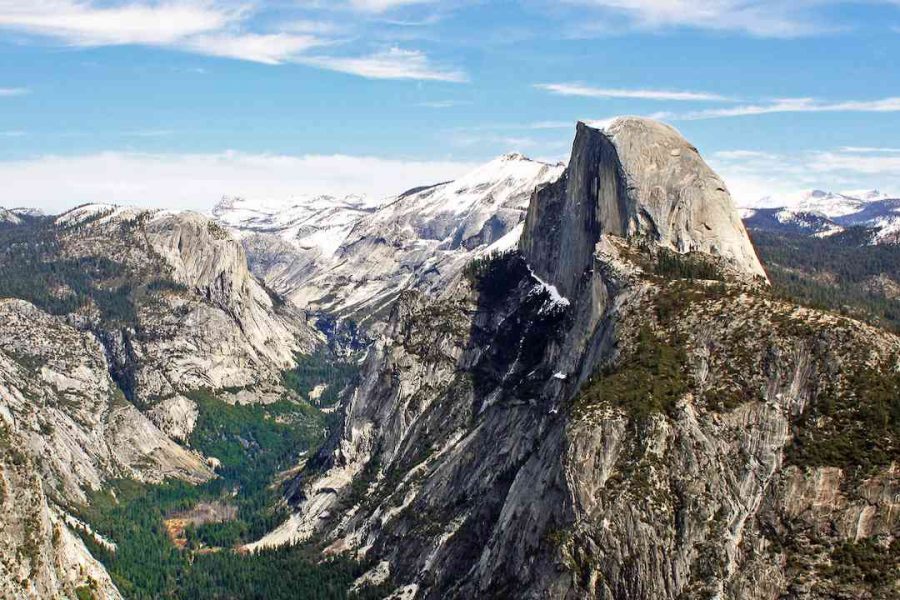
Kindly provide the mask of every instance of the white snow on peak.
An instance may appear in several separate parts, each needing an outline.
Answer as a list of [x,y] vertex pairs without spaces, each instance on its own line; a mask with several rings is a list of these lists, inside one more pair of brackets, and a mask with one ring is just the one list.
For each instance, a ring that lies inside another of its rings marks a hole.
[[8,212],[12,213],[20,217],[41,217],[45,215],[45,214],[41,209],[28,207],[17,207],[8,210]]
[[516,248],[524,230],[524,221],[519,223],[505,235],[492,244],[484,248],[481,253],[486,256],[497,253],[507,252]]
[[137,207],[103,203],[83,204],[57,216],[54,221],[56,225],[64,227],[73,227],[89,221],[101,224],[114,220],[125,221],[131,220],[148,214],[150,219],[157,219],[169,215],[182,213],[190,211],[175,211],[164,209],[149,209]]
[[21,224],[21,219],[13,211],[0,207],[0,223],[5,223],[15,225]]
[[545,181],[554,180],[561,174],[563,167],[529,159],[520,153],[510,153],[497,158],[469,172],[458,179],[441,186],[420,192],[418,196],[428,195],[429,201],[417,203],[423,215],[442,213],[460,214],[467,211],[487,197],[495,205],[502,205],[508,200],[514,197],[521,197],[524,193],[530,200],[530,192],[534,189],[535,185]]
[[354,195],[339,196],[321,195],[299,195],[283,199],[254,199],[226,196],[213,209],[213,216],[240,237],[254,233],[273,233],[302,250],[318,250],[323,256],[332,256],[346,239],[356,222],[364,215],[371,213],[379,203],[364,196]]
[[875,202],[891,198],[891,196],[877,190],[862,190],[839,192],[834,192],[817,189],[812,189],[783,195],[767,196],[749,205],[746,209],[759,208],[784,208],[818,214],[830,218],[841,217],[854,214],[862,210],[867,203]]
[[258,275],[300,307],[354,314],[357,318],[393,300],[401,290],[413,288],[430,293],[442,293],[474,257],[515,248],[522,233],[522,222],[535,189],[557,180],[565,168],[563,164],[548,164],[513,152],[493,159],[456,180],[413,188],[372,207],[372,203],[358,197],[306,197],[289,202],[255,201],[226,197],[212,213],[242,239]]
[[884,200],[892,198],[892,196],[876,189],[872,189],[868,190],[853,190],[840,192],[841,195],[852,198],[855,198],[865,202],[870,202]]

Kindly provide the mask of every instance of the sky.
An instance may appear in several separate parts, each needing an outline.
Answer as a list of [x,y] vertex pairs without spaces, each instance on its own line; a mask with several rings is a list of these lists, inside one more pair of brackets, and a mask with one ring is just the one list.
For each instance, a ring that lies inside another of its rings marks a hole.
[[642,115],[664,120],[679,129],[720,173],[740,206],[810,188],[845,190],[877,188],[900,195],[900,0],[268,0],[0,0],[0,205],[37,207],[52,213],[89,201],[208,211],[221,196],[278,197],[307,193],[359,193],[379,197],[461,175],[475,165],[512,150],[553,162],[567,159],[576,120],[601,123],[620,114]]

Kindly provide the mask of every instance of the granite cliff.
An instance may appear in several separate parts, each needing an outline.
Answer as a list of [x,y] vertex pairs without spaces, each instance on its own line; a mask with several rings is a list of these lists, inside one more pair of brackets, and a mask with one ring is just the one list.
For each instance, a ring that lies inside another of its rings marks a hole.
[[579,125],[570,165],[559,179],[533,193],[518,250],[472,261],[439,293],[405,292],[398,298],[368,353],[358,389],[345,401],[342,427],[295,481],[290,496],[296,514],[250,549],[305,540],[320,544],[326,554],[350,553],[378,564],[363,581],[392,581],[399,597],[742,598],[890,597],[897,593],[897,420],[887,415],[896,410],[898,338],[845,318],[794,306],[769,294],[764,273],[723,185],[689,144],[669,126],[626,117],[603,131]]

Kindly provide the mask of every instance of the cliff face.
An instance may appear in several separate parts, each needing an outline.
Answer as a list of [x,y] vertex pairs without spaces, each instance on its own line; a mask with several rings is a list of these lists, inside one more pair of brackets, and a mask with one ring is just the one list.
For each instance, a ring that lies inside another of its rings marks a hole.
[[121,597],[102,565],[93,558],[80,537],[95,535],[75,517],[94,492],[121,478],[153,483],[176,479],[198,484],[216,476],[206,457],[186,446],[198,416],[197,406],[182,393],[204,388],[246,387],[235,400],[261,403],[282,396],[281,372],[294,364],[294,353],[312,348],[319,341],[300,312],[281,306],[249,272],[242,247],[218,226],[201,216],[92,205],[78,208],[55,219],[37,217],[4,224],[3,287],[31,300],[0,298],[0,558],[0,595],[4,598],[42,598],[75,597],[77,588],[89,589],[95,598]]
[[660,246],[682,253],[699,252],[721,259],[725,266],[746,277],[766,277],[723,182],[705,163],[695,148],[671,127],[651,120],[635,118],[620,118],[603,131],[578,123],[569,166],[560,180],[538,191],[530,205],[520,246],[523,254],[538,276],[558,287],[564,296],[575,293],[586,270],[591,268],[595,245],[602,235],[610,235]]
[[[420,597],[722,598],[829,597],[835,594],[888,598],[897,591],[889,570],[867,579],[846,565],[865,555],[876,563],[896,566],[897,491],[895,436],[879,408],[897,390],[897,337],[852,321],[793,306],[768,295],[760,266],[719,181],[673,129],[628,118],[601,132],[580,125],[570,166],[559,181],[533,194],[519,252],[473,264],[438,296],[401,295],[366,361],[360,387],[345,405],[342,429],[292,486],[296,514],[254,547],[307,539],[323,540],[327,552],[355,551],[375,560],[402,592]],[[869,459],[863,449],[871,444],[880,449]],[[889,390],[876,400],[869,388]]]
[[[250,274],[242,246],[217,224],[199,214],[162,212],[91,205],[64,214],[55,220],[59,231],[60,255],[69,260],[114,260],[125,284],[133,288],[151,288],[132,302],[135,311],[112,326],[97,324],[117,377],[127,396],[143,403],[153,402],[187,390],[202,388],[271,387],[279,385],[281,371],[293,364],[294,353],[310,350],[318,341],[301,312],[277,303],[273,296]],[[98,316],[89,312],[83,317],[94,322]]]

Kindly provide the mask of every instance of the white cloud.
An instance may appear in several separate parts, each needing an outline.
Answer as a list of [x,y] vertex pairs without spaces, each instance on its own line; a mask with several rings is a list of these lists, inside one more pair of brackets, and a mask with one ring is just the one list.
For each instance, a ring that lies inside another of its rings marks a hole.
[[34,159],[0,162],[0,178],[4,183],[4,198],[14,198],[16,204],[56,212],[84,202],[102,202],[182,209],[209,210],[223,195],[234,194],[252,197],[283,197],[300,193],[364,193],[374,197],[384,197],[417,186],[455,178],[474,167],[472,163],[449,161],[422,161],[339,155],[276,155],[229,152],[214,154],[154,154],[109,152],[82,156],[47,156]]
[[0,0],[0,27],[14,29],[38,35],[56,38],[70,44],[87,46],[131,44],[169,45],[182,41],[191,36],[220,30],[241,17],[243,9],[222,7],[209,2],[178,0],[158,3],[132,2],[110,6],[72,0]]
[[[96,0],[0,0],[0,30],[13,31],[78,47],[133,45],[164,47],[197,54],[243,60],[272,65],[296,63],[378,79],[405,79],[463,81],[467,78],[460,70],[435,67],[426,55],[420,51],[394,48],[359,56],[315,56],[308,54],[311,49],[337,43],[329,37],[338,31],[332,23],[313,21],[286,21],[279,27],[277,22],[270,31],[252,30],[257,9],[263,4],[241,0],[121,0],[112,3]],[[396,0],[367,0],[358,7],[379,11],[404,3]]]
[[423,4],[431,2],[433,0],[349,0],[349,5],[356,9],[371,12],[380,13],[400,7],[418,4]]
[[765,152],[745,150],[732,150],[730,151],[722,151],[715,153],[715,157],[719,159],[726,160],[767,159],[778,159],[777,155]]
[[30,93],[30,89],[17,87],[15,88],[0,88],[0,97],[12,97],[26,95]]
[[276,65],[292,61],[300,61],[302,53],[311,48],[324,44],[324,41],[312,36],[280,33],[276,34],[246,34],[234,35],[225,33],[192,37],[185,42],[185,47],[207,55],[238,59],[272,65]]
[[666,117],[675,120],[697,120],[781,113],[828,112],[900,112],[900,97],[891,97],[882,99],[866,101],[854,101],[824,102],[809,98],[795,98],[779,99],[766,104],[740,105],[726,108],[708,109],[678,114],[670,113]]
[[720,31],[738,31],[762,37],[794,37],[813,34],[830,28],[817,19],[813,9],[816,2],[773,0],[564,0],[568,3],[597,10],[596,20],[601,23],[608,18],[618,18],[634,28],[653,30],[684,27]]
[[406,50],[395,47],[362,57],[338,57],[330,56],[308,57],[297,57],[296,62],[373,79],[408,79],[459,82],[468,81],[465,72],[434,66],[424,53],[413,50]]
[[767,205],[760,201],[768,196],[783,197],[804,189],[840,190],[845,189],[877,189],[900,192],[900,155],[869,153],[867,148],[855,149],[842,148],[829,151],[810,151],[787,154],[742,150],[720,151],[710,157],[709,162],[724,179],[738,205],[747,207]]
[[645,89],[625,89],[593,87],[578,83],[547,83],[543,84],[536,84],[534,87],[559,95],[595,98],[616,98],[679,101],[724,101],[729,99],[716,93]]
[[418,103],[417,105],[425,108],[442,109],[451,108],[471,104],[469,101],[447,100],[440,100],[438,101],[426,101]]
[[843,152],[868,153],[900,153],[900,148],[878,147],[866,147],[846,146],[839,149]]

